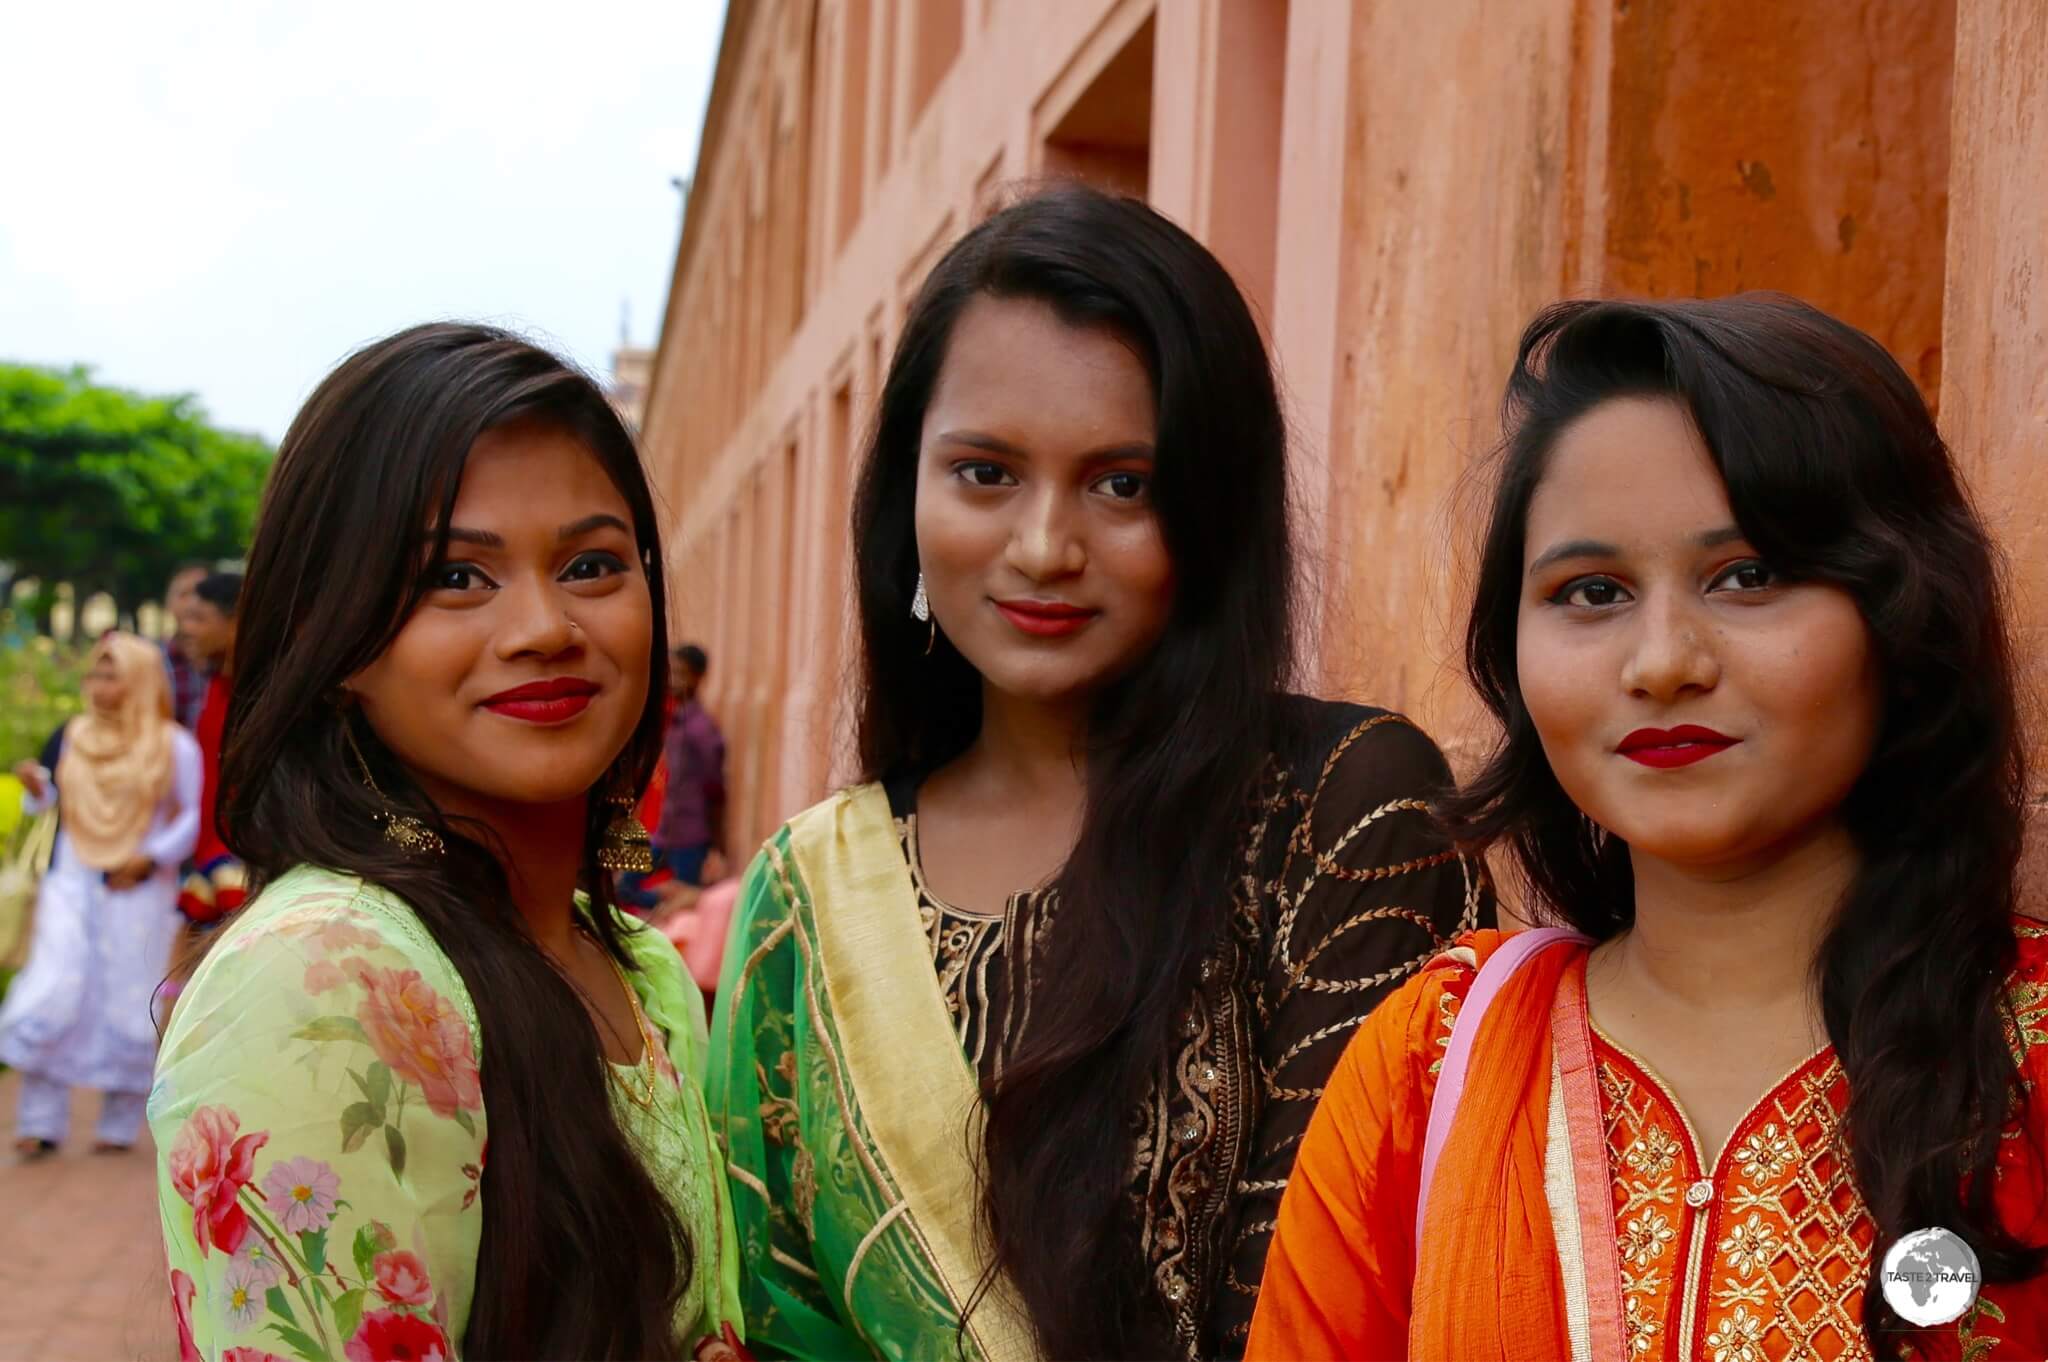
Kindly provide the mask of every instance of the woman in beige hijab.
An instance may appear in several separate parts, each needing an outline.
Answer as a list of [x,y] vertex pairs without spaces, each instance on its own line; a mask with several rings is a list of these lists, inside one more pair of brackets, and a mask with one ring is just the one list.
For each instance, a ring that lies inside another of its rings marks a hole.
[[52,863],[41,887],[29,960],[0,1007],[0,1062],[23,1071],[16,1148],[27,1159],[52,1153],[69,1128],[70,1088],[83,1085],[105,1093],[94,1146],[105,1153],[128,1149],[139,1135],[154,1058],[155,1030],[150,1005],[176,932],[176,872],[194,845],[200,815],[201,759],[196,740],[171,720],[166,670],[158,648],[137,636],[113,632],[95,647],[84,685],[86,711],[68,722],[54,741],[55,756],[16,767],[31,815],[57,803],[60,823]]

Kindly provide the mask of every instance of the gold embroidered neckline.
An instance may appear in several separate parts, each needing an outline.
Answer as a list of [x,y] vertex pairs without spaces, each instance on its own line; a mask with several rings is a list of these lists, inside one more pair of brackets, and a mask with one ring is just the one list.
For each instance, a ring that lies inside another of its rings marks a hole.
[[1777,1096],[1814,1066],[1834,1059],[1834,1046],[1828,1042],[1789,1069],[1748,1105],[1729,1128],[1729,1133],[1711,1161],[1706,1159],[1704,1146],[1688,1111],[1658,1070],[1639,1055],[1615,1039],[1588,1013],[1588,1024],[1595,1037],[1638,1072],[1659,1092],[1679,1120],[1699,1175],[1719,1183],[1724,1158],[1739,1136]]

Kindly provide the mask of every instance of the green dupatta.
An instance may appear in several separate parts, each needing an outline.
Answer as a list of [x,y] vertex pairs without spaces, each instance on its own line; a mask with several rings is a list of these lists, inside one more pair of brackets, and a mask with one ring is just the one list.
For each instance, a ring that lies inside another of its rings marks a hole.
[[986,1267],[973,1160],[981,1111],[977,1085],[943,1002],[885,793],[872,784],[836,795],[795,818],[764,847],[745,877],[728,945],[714,1020],[707,1090],[714,1133],[725,1151],[742,1267],[741,1292],[750,1347],[762,1354],[821,1359],[966,1357],[971,1362],[1029,1362],[1037,1357],[1028,1323],[1000,1280],[961,1321]]

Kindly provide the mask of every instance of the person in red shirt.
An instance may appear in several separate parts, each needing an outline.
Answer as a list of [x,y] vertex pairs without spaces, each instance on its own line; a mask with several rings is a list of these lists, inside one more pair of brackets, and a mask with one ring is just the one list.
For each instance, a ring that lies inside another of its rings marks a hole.
[[[211,674],[188,654],[186,641],[181,634],[175,633],[162,644],[171,691],[174,720],[189,730],[195,730]],[[206,564],[192,563],[180,567],[170,579],[167,589],[166,608],[174,623],[188,601],[192,600],[198,583],[212,573]]]
[[232,661],[237,605],[243,579],[239,573],[223,572],[206,576],[180,605],[177,615],[178,630],[191,657],[212,673],[195,729],[205,765],[198,841],[193,854],[193,871],[180,891],[178,906],[188,919],[197,924],[213,923],[240,906],[245,896],[245,875],[221,837],[216,821],[222,736],[232,689]]

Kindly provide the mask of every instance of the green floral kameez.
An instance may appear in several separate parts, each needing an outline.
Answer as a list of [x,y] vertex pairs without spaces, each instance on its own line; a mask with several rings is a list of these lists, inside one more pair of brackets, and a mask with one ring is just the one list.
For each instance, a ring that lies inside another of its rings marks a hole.
[[[457,971],[403,900],[353,877],[304,866],[278,879],[233,920],[184,991],[161,1048],[148,1112],[159,1155],[159,1202],[183,1357],[253,1362],[268,1355],[331,1362],[400,1356],[455,1358],[469,1316],[483,1212],[479,1192],[489,1133],[476,1010]],[[691,1242],[695,1265],[677,1326],[687,1341],[741,1319],[731,1216],[700,1090],[706,1050],[703,1000],[665,937],[632,925],[624,936],[636,967],[626,973],[658,1038],[654,1104],[643,1108],[614,1083],[614,1107],[660,1185],[669,1188]],[[636,1066],[623,1081],[644,1084],[646,1071]]]

